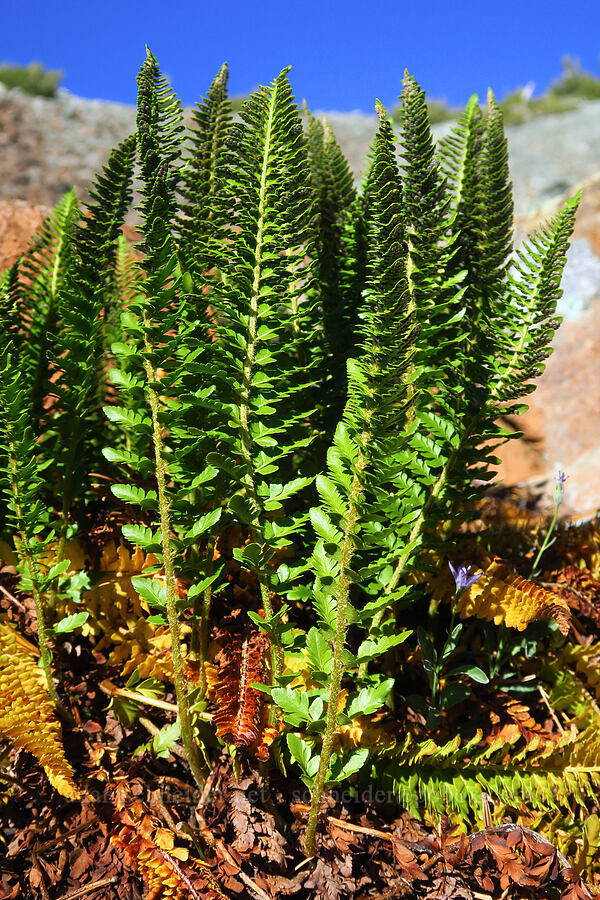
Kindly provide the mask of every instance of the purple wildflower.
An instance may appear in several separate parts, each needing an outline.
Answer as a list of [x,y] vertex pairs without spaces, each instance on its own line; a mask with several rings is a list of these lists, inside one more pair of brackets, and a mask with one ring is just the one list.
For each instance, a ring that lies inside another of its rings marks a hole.
[[554,498],[554,502],[557,507],[562,500],[564,493],[564,484],[567,477],[565,473],[559,470],[555,477]]
[[467,590],[484,574],[481,572],[470,575],[471,566],[458,565],[458,571],[454,567],[451,562],[448,563],[455,581],[456,587],[455,592],[455,596],[458,597]]

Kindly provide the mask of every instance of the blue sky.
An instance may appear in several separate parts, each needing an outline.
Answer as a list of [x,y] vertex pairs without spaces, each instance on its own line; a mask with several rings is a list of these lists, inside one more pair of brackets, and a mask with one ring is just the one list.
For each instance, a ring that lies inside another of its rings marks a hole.
[[498,97],[532,80],[540,91],[560,72],[562,56],[566,54],[579,57],[584,67],[600,75],[600,2],[596,0],[507,0],[497,3],[467,0],[369,0],[303,0],[230,0],[146,0],[140,3],[127,0],[2,0],[0,60],[24,64],[36,59],[67,74],[62,85],[78,95],[134,103],[136,74],[147,42],[184,103],[191,104],[203,95],[223,60],[229,61],[231,93],[246,93],[260,83],[270,82],[285,65],[292,64],[291,80],[298,100],[305,99],[312,109],[372,110],[376,96],[390,107],[397,101],[403,70],[407,67],[431,97],[445,97],[454,104],[464,104],[474,91],[483,97],[490,84]]

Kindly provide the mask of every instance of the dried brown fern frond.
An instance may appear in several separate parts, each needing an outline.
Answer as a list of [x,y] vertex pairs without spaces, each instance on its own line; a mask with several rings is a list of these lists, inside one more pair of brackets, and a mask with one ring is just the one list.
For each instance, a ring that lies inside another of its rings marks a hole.
[[24,749],[36,757],[43,767],[52,786],[62,795],[71,799],[79,799],[81,795],[73,777],[73,772],[66,758],[62,744],[60,725],[54,714],[54,707],[46,686],[44,675],[36,665],[35,652],[31,652],[16,630],[8,622],[0,622],[0,736],[8,739],[15,747]]
[[559,594],[551,592],[517,574],[509,565],[501,560],[495,559],[483,568],[484,574],[457,600],[457,610],[462,618],[473,616],[498,624],[503,623],[507,626],[522,631],[532,622],[544,619],[552,619],[556,621],[562,634],[567,634],[569,630],[570,612],[568,604]]
[[164,827],[149,811],[141,800],[135,799],[124,782],[116,788],[113,819],[114,827],[110,839],[112,844],[122,851],[125,861],[137,872],[141,874],[148,889],[147,900],[228,900],[208,864],[200,859],[190,859],[188,847],[176,846],[175,835],[171,830]]
[[265,725],[263,714],[264,702],[264,693],[252,687],[252,683],[261,683],[265,681],[268,644],[267,636],[262,632],[248,630],[240,634],[234,634],[217,654],[215,661],[217,668],[217,678],[215,686],[215,697],[216,709],[213,720],[217,730],[217,735],[229,744],[247,748],[259,741]]

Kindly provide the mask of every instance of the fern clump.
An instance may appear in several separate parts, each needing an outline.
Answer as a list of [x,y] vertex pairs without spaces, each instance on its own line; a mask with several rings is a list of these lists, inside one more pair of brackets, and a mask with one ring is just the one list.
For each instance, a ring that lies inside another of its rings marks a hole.
[[[584,808],[599,783],[593,737],[545,746],[512,733],[485,742],[481,731],[435,735],[452,709],[501,676],[506,625],[523,630],[543,617],[568,630],[568,604],[492,560],[464,533],[494,476],[495,449],[511,436],[499,422],[522,411],[551,350],[560,282],[579,197],[574,198],[520,247],[513,251],[511,188],[501,113],[490,91],[485,110],[474,96],[446,139],[435,146],[424,91],[406,72],[396,130],[378,101],[378,126],[360,191],[330,127],[296,106],[286,69],[247,99],[234,120],[227,92],[228,66],[222,66],[186,132],[179,102],[149,51],[138,76],[137,132],[113,151],[83,210],[68,193],[18,264],[2,277],[0,398],[3,525],[36,601],[39,643],[48,685],[53,692],[50,643],[58,612],[76,594],[68,540],[86,533],[98,512],[121,519],[114,556],[125,559],[135,602],[119,632],[166,635],[173,665],[138,667],[121,692],[130,700],[172,673],[184,752],[198,786],[203,786],[218,738],[236,760],[248,756],[301,777],[312,793],[304,850],[315,856],[322,792],[340,781],[378,780],[415,814],[414,780],[430,811],[472,814],[482,792],[502,796],[504,758],[514,752],[507,804],[524,792],[539,811],[563,809],[570,792]],[[140,177],[140,240],[132,250],[121,234],[136,166]],[[446,566],[459,544],[483,573],[453,586]],[[485,618],[488,637],[500,629],[485,672],[480,636],[454,616]],[[415,701],[402,682],[421,659],[433,687]],[[403,704],[412,704],[421,733],[396,741]],[[450,627],[439,640],[439,602],[452,603]],[[383,742],[346,738],[379,727]]]

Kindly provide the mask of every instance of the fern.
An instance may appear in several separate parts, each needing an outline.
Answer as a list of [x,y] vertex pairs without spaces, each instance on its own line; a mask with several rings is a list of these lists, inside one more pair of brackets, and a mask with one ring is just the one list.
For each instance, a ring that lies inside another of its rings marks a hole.
[[320,400],[326,420],[325,427],[329,435],[342,414],[347,388],[346,368],[348,359],[357,353],[358,317],[362,302],[361,294],[365,276],[366,237],[363,207],[358,198],[349,166],[327,122],[321,123],[307,111],[306,138],[315,197],[316,213],[319,315],[321,322],[315,322],[315,327],[323,329],[323,378],[320,387]]
[[43,484],[37,456],[37,443],[34,430],[31,399],[27,384],[23,384],[16,356],[9,342],[0,358],[0,426],[2,434],[2,468],[0,472],[0,486],[8,507],[8,517],[14,536],[20,562],[29,581],[35,602],[41,659],[48,690],[54,702],[59,703],[51,673],[51,654],[47,621],[46,599],[44,595],[44,584],[39,565],[39,557],[50,539],[49,516],[44,497]]
[[[223,399],[217,434],[223,449],[206,458],[224,474],[230,512],[251,534],[246,548],[233,550],[238,561],[258,573],[263,607],[268,623],[275,613],[271,596],[280,583],[269,564],[280,547],[287,547],[307,516],[292,513],[283,517],[290,499],[306,487],[310,480],[294,472],[294,458],[310,443],[308,387],[314,379],[305,356],[307,304],[303,299],[309,288],[313,270],[304,261],[312,249],[311,197],[307,154],[300,122],[285,69],[272,84],[254,93],[241,109],[242,122],[232,125],[222,176],[223,191],[217,200],[218,222],[226,221],[225,210],[230,210],[230,225],[217,229],[215,260],[222,275],[212,373],[217,395]],[[281,651],[275,633],[274,673],[281,671]]]
[[190,157],[182,172],[182,181],[180,192],[183,198],[179,222],[180,239],[179,246],[182,257],[201,285],[206,271],[211,259],[206,257],[211,228],[214,224],[215,204],[220,188],[220,170],[224,161],[227,139],[231,126],[231,106],[227,94],[228,66],[224,62],[210,87],[206,99],[195,107],[192,116],[191,136],[189,141]]
[[113,422],[123,425],[137,436],[136,450],[105,450],[105,456],[111,461],[128,464],[145,478],[153,474],[157,491],[134,491],[126,484],[113,488],[117,496],[158,509],[159,532],[145,537],[145,529],[131,529],[129,534],[135,542],[158,551],[164,568],[165,580],[164,594],[150,594],[151,599],[166,610],[172,644],[174,679],[183,741],[190,766],[197,782],[202,784],[203,776],[193,735],[187,688],[183,670],[181,641],[176,600],[175,563],[176,550],[171,531],[171,501],[167,460],[163,432],[164,410],[160,395],[163,389],[168,393],[172,385],[167,374],[162,379],[159,370],[172,368],[169,361],[176,353],[176,328],[183,302],[179,289],[180,273],[172,232],[176,213],[175,189],[179,178],[177,162],[181,141],[181,113],[178,101],[168,88],[150,51],[139,73],[138,121],[137,144],[142,180],[141,210],[143,218],[144,278],[138,283],[139,291],[127,313],[125,333],[131,341],[114,349],[126,358],[135,354],[144,361],[140,370],[116,372],[115,379],[126,399],[126,406],[107,407],[106,411]]
[[311,809],[306,836],[306,853],[314,855],[316,826],[322,792],[328,777],[337,717],[338,698],[344,671],[344,651],[350,610],[350,586],[356,578],[351,567],[365,514],[367,495],[379,486],[387,471],[387,460],[395,451],[407,409],[414,397],[407,383],[416,332],[414,325],[415,311],[407,287],[403,241],[404,231],[401,209],[401,187],[394,155],[393,134],[382,107],[378,106],[380,125],[374,144],[368,213],[369,243],[365,338],[363,354],[349,366],[348,401],[343,422],[338,427],[328,459],[328,477],[318,481],[324,507],[311,510],[311,518],[318,540],[311,559],[317,576],[314,589],[315,606],[325,626],[331,630],[333,653],[331,660],[324,737],[314,781]]
[[[505,415],[519,413],[552,347],[560,280],[578,197],[512,253],[512,203],[502,118],[491,93],[485,115],[475,97],[441,148],[434,145],[424,93],[410,74],[404,77],[398,147],[384,108],[377,103],[379,125],[361,195],[330,128],[307,113],[304,127],[285,71],[250,97],[234,122],[227,96],[227,66],[222,66],[185,135],[180,105],[150,52],[138,76],[137,134],[114,150],[82,215],[69,194],[16,267],[3,276],[1,287],[0,470],[7,522],[38,609],[40,651],[48,685],[52,689],[46,608],[65,559],[46,574],[40,554],[66,554],[69,526],[80,523],[91,497],[91,471],[120,476],[111,493],[136,511],[122,529],[138,567],[109,614],[100,609],[110,589],[105,579],[90,599],[91,629],[113,633],[131,599],[135,622],[110,660],[173,678],[185,751],[197,783],[204,779],[184,658],[198,668],[200,703],[211,699],[205,673],[215,608],[239,605],[262,633],[224,656],[216,735],[266,762],[269,745],[284,731],[288,751],[313,793],[306,837],[307,853],[314,853],[319,805],[326,786],[365,771],[370,748],[373,768],[405,803],[420,771],[423,797],[433,810],[448,804],[464,814],[478,802],[480,785],[516,804],[520,790],[540,809],[562,806],[569,790],[583,806],[598,783],[593,735],[562,747],[569,764],[560,763],[555,745],[516,747],[500,738],[486,748],[480,742],[387,746],[385,751],[345,742],[339,730],[365,726],[398,687],[394,667],[383,657],[410,636],[398,613],[427,592],[425,573],[451,544],[493,475],[494,449],[509,436],[497,423]],[[491,570],[491,587],[501,592],[495,607],[481,582],[461,598],[457,612],[503,618],[517,628],[549,612],[566,629],[565,604],[513,574]],[[119,232],[131,200],[131,174],[137,164],[141,178],[141,243],[131,250]],[[302,655],[309,673],[295,681],[284,665]],[[145,857],[157,862],[156,848],[144,845]],[[102,461],[98,453],[104,430],[109,434]],[[418,624],[422,604],[415,604],[409,616]],[[172,661],[162,659],[170,638]],[[113,557],[130,554],[111,545]]]
[[50,375],[50,357],[55,348],[54,343],[59,315],[58,297],[65,273],[72,258],[71,236],[79,216],[74,190],[66,194],[32,240],[30,246],[17,265],[15,276],[14,294],[21,338],[21,367],[29,385],[34,419],[40,421],[43,414],[43,403]]
[[62,499],[62,519],[59,529],[58,563],[62,558],[73,498],[79,497],[92,464],[97,468],[102,440],[100,410],[104,392],[105,375],[102,370],[104,349],[103,331],[106,297],[110,290],[116,258],[116,241],[131,198],[134,143],[130,137],[111,153],[106,168],[97,178],[90,192],[92,201],[72,237],[73,260],[67,269],[58,296],[58,307],[62,325],[57,335],[53,363],[53,389],[56,399],[56,414],[46,426],[45,442],[50,439],[49,429],[57,436],[53,455],[60,480],[56,492]]
[[596,729],[591,729],[572,740],[567,735],[559,743],[539,741],[538,737],[517,750],[514,739],[509,741],[501,737],[484,746],[480,745],[481,733],[462,745],[458,736],[439,747],[431,738],[414,746],[411,737],[393,752],[393,760],[374,761],[374,775],[385,789],[398,799],[411,815],[419,816],[419,803],[440,814],[450,809],[467,818],[480,811],[482,791],[519,811],[524,805],[535,810],[551,810],[569,809],[574,799],[584,809],[594,803],[600,780],[600,767],[598,763],[598,734]]
[[0,622],[0,736],[11,740],[14,746],[33,754],[44,768],[50,782],[61,795],[70,799],[79,799],[81,794],[74,780],[72,769],[65,756],[61,741],[59,722],[54,715],[54,705],[42,675],[35,662],[35,651],[23,645],[16,630],[7,622]]

